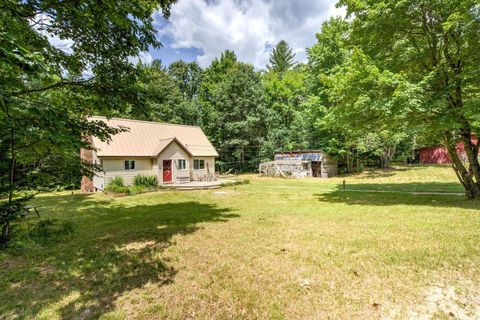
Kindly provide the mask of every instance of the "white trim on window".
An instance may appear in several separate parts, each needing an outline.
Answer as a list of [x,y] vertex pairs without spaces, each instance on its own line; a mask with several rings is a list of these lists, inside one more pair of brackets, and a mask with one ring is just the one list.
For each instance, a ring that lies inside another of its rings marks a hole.
[[135,169],[135,160],[124,160],[124,170],[127,171],[134,171]]
[[206,163],[205,159],[194,159],[193,162],[194,170],[205,170],[205,163]]
[[178,159],[177,162],[177,166],[179,170],[187,170],[187,163],[186,159]]

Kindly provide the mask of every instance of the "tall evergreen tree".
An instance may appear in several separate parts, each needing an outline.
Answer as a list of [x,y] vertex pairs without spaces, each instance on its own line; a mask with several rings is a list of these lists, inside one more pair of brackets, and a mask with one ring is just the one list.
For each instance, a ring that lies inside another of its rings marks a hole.
[[281,40],[273,49],[270,56],[268,69],[279,73],[283,73],[293,67],[295,63],[294,59],[295,55],[293,52],[292,48],[290,48],[288,44],[285,40]]

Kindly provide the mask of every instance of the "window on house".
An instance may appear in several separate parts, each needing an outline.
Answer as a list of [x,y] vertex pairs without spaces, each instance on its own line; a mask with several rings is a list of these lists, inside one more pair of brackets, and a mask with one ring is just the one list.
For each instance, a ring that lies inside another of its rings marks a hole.
[[124,165],[125,170],[134,170],[135,168],[135,161],[133,160],[125,160]]
[[178,169],[181,170],[185,170],[186,168],[186,160],[184,159],[179,159],[178,162]]
[[201,170],[205,169],[205,160],[203,159],[195,159],[194,162],[194,169],[197,170]]

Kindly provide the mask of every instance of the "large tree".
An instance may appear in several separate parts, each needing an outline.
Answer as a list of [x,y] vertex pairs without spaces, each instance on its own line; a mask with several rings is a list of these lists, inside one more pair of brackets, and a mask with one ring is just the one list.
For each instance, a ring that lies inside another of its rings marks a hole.
[[[357,123],[364,123],[371,126],[390,127],[407,124],[411,127],[419,127],[429,132],[443,142],[453,162],[452,166],[465,189],[466,197],[480,199],[480,166],[478,158],[479,144],[473,142],[472,135],[480,131],[480,78],[478,74],[480,42],[480,8],[477,0],[409,0],[403,1],[341,0],[340,5],[346,5],[348,15],[352,17],[351,45],[356,48],[350,60],[331,82],[335,92],[333,97]],[[456,142],[463,142],[468,161],[462,164],[455,147]]]
[[138,98],[131,103],[126,102],[127,107],[123,110],[118,110],[116,116],[151,121],[155,121],[186,124],[197,124],[198,120],[198,108],[190,95],[189,90],[184,82],[180,81],[169,73],[159,60],[154,60],[151,64],[147,65],[141,64],[137,65],[138,73],[136,82],[132,84],[132,91],[136,92]]
[[167,71],[168,73],[176,83],[185,98],[192,100],[199,96],[200,84],[202,79],[203,71],[201,67],[196,62],[192,62],[188,63],[183,61],[175,61],[168,66]]
[[305,89],[305,66],[301,65],[280,74],[272,69],[262,75],[262,81],[265,93],[265,100],[267,116],[266,121],[267,136],[261,148],[261,152],[262,160],[271,160],[274,151],[300,149],[310,147],[309,142],[304,133],[308,129],[308,125],[304,116],[305,110],[304,103],[306,94]]
[[[104,140],[116,131],[99,122],[87,122],[87,116],[98,113],[110,116],[114,110],[124,107],[126,101],[135,101],[138,97],[130,85],[137,77],[136,67],[130,62],[132,57],[152,46],[159,47],[160,43],[156,40],[152,14],[159,8],[167,17],[171,4],[176,0],[140,1],[62,1],[30,0],[26,1],[6,0],[0,4],[0,124],[0,149],[2,153],[0,159],[0,222],[2,226],[1,243],[5,243],[9,236],[10,221],[16,217],[21,209],[22,197],[18,190],[27,177],[33,179],[32,174],[46,174],[45,166],[37,165],[52,155],[91,146],[83,138],[88,135],[95,135]],[[61,40],[69,45],[65,48],[58,48],[51,44]]]
[[195,62],[188,63],[183,61],[176,61],[169,65],[167,72],[176,84],[182,94],[184,102],[182,107],[188,110],[189,117],[184,122],[185,124],[198,125],[202,126],[201,108],[199,100],[200,88],[204,70]]
[[207,134],[219,151],[222,161],[218,164],[223,164],[225,168],[232,168],[243,171],[255,169],[258,164],[258,155],[261,144],[266,136],[265,115],[265,108],[262,84],[259,75],[252,66],[238,61],[234,51],[225,51],[219,59],[215,59],[206,70],[202,81],[200,97],[202,107],[203,127]]
[[292,68],[295,63],[294,59],[295,55],[292,48],[290,48],[288,44],[285,40],[281,40],[273,49],[270,55],[269,60],[270,64],[267,69],[280,73],[282,73]]
[[338,121],[336,114],[338,106],[329,98],[329,87],[326,79],[336,73],[349,56],[349,46],[348,42],[350,31],[350,24],[342,18],[331,18],[322,24],[321,31],[316,34],[317,41],[311,48],[307,49],[308,58],[306,84],[309,95],[306,104],[308,108],[312,130],[318,143],[315,147],[320,147],[345,164],[346,172],[353,172],[358,170],[359,164],[358,138],[364,135],[353,129],[348,118],[346,122]]
[[[312,47],[308,49],[307,88],[310,95],[306,103],[313,118],[310,122],[312,123],[319,140],[319,146],[338,158],[344,165],[347,172],[362,170],[364,160],[370,163],[377,161],[381,167],[388,167],[390,162],[397,153],[397,147],[405,140],[409,140],[411,133],[404,124],[391,127],[390,122],[385,122],[388,126],[381,126],[368,120],[363,121],[363,113],[368,113],[372,99],[363,100],[364,104],[357,108],[354,101],[348,97],[356,97],[360,94],[370,93],[373,98],[377,94],[368,87],[363,85],[367,79],[363,73],[354,78],[345,76],[346,67],[351,60],[354,52],[352,44],[350,23],[346,20],[341,18],[332,18],[322,24],[322,30],[316,34],[317,41]],[[378,106],[388,107],[384,100],[378,99]]]

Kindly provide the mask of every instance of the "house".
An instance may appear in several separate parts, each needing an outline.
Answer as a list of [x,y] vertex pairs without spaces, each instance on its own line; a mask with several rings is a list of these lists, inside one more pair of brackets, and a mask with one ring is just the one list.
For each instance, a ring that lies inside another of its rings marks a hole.
[[337,161],[334,160],[321,150],[300,150],[296,151],[284,151],[275,153],[273,161],[261,163],[259,166],[259,171],[261,175],[270,176],[281,176],[286,177],[291,176],[296,178],[315,177],[321,177],[325,178],[337,175],[338,173],[338,166]]
[[82,159],[101,166],[102,171],[96,173],[92,180],[87,177],[82,178],[81,188],[82,192],[91,192],[103,190],[110,180],[117,176],[123,178],[125,185],[133,184],[134,177],[138,175],[158,177],[159,184],[164,184],[194,181],[208,181],[215,180],[215,158],[218,157],[218,153],[200,127],[174,124],[113,118],[109,119],[102,117],[91,117],[89,121],[104,121],[109,127],[124,127],[129,130],[112,136],[110,142],[103,142],[94,136],[89,139],[95,150],[81,150]]
[[[419,156],[419,162],[423,164],[449,164],[452,162],[447,150],[444,146],[441,145],[429,146],[417,149]],[[466,154],[463,142],[456,143],[456,151],[462,161],[466,161]],[[474,144],[478,144],[478,138],[474,134],[471,138],[471,140]]]

